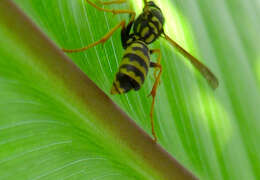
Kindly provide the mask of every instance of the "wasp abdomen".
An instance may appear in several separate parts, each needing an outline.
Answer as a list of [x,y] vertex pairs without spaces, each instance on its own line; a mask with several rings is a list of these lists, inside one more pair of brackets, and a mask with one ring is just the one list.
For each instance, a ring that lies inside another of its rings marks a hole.
[[125,52],[120,65],[119,70],[116,75],[111,91],[112,94],[120,94],[125,93],[132,89],[137,90],[139,89],[144,82],[149,69],[150,61],[150,55],[149,50],[146,44],[140,41],[136,41],[134,42],[128,46]]

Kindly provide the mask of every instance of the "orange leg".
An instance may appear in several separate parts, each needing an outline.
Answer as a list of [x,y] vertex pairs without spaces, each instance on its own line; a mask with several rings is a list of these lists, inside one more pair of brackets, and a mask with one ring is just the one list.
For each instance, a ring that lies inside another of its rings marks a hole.
[[[124,10],[108,9],[99,7],[95,4],[92,2],[88,0],[85,1],[95,8],[101,11],[110,12],[114,14],[114,15],[119,14],[124,14],[122,13],[130,14],[131,16],[130,21],[134,21],[136,13],[132,10]],[[107,2],[109,4],[113,4],[118,3],[118,0],[113,1]],[[101,2],[102,4],[106,4],[106,2]]]
[[[150,54],[154,53],[158,53],[157,62],[157,63],[150,62],[152,63],[150,63],[150,67],[152,67],[156,68],[155,71],[154,75],[155,77],[155,81],[152,89],[149,95],[151,95],[153,99],[152,98],[152,103],[150,113],[151,124],[152,130],[152,134],[154,138],[155,143],[157,141],[157,137],[154,129],[154,121],[153,116],[155,100],[156,93],[160,80],[160,79],[162,72],[162,67],[160,63],[161,61],[161,53],[159,49],[154,49],[149,51],[152,53]],[[160,70],[158,74],[157,76],[157,71]]]
[[63,51],[68,53],[79,52],[84,51],[95,46],[99,44],[103,44],[112,36],[115,31],[121,27],[123,28],[121,29],[125,28],[125,20],[122,21],[108,32],[108,33],[99,40],[84,47],[76,49],[66,49],[62,48]]
[[100,4],[105,5],[118,4],[124,3],[128,0],[113,0],[109,1],[105,1],[107,2],[99,1],[97,2]]
[[[104,36],[99,40],[84,47],[76,49],[68,49],[62,48],[63,51],[69,53],[79,52],[84,51],[95,46],[99,44],[103,44],[112,36],[115,31],[121,27],[123,28],[121,29],[125,29],[125,20],[123,20],[113,28]],[[101,11],[110,12],[114,13],[112,14],[116,14],[127,13],[131,15],[131,16],[130,20],[128,24],[133,23],[134,19],[135,19],[135,15],[136,15],[134,11],[130,10],[117,10],[111,9],[113,10],[101,8],[96,5],[90,1],[88,0],[85,1],[95,8]]]

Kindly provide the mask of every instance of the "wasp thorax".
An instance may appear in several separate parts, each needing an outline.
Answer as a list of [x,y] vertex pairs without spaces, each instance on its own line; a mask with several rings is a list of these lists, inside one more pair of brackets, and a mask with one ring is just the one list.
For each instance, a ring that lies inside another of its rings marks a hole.
[[133,28],[136,39],[138,39],[143,41],[147,44],[149,44],[153,42],[160,36],[163,31],[164,18],[161,11],[159,7],[155,5],[152,1],[149,1],[144,8],[143,13],[140,14],[137,18],[134,23],[134,27]]

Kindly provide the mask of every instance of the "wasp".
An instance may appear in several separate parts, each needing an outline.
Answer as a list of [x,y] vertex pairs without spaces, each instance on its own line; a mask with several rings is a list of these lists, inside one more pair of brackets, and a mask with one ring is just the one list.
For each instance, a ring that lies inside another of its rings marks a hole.
[[[125,49],[118,71],[115,76],[111,90],[111,94],[121,94],[126,93],[131,90],[139,90],[143,84],[150,68],[155,68],[154,74],[155,78],[155,82],[149,95],[152,95],[152,103],[150,111],[150,115],[152,134],[156,143],[157,137],[154,128],[153,112],[156,94],[162,72],[161,59],[161,54],[160,49],[149,49],[148,45],[152,43],[160,37],[164,38],[195,66],[213,89],[217,88],[219,83],[215,75],[203,64],[173,40],[169,36],[165,34],[163,27],[165,22],[165,19],[160,8],[152,1],[143,0],[144,6],[142,13],[136,18],[136,13],[131,10],[123,9],[119,10],[115,9],[108,9],[97,6],[97,5],[89,0],[85,1],[98,10],[108,12],[115,14],[130,14],[130,19],[128,23],[124,20],[119,23],[99,40],[82,48],[74,49],[63,49],[64,52],[70,53],[83,51],[93,47],[99,44],[103,44],[113,35],[116,30],[121,28],[121,41],[123,49]],[[105,5],[124,3],[127,0],[114,0],[107,2],[99,2]],[[157,53],[157,58],[156,62],[152,62],[150,56]]]

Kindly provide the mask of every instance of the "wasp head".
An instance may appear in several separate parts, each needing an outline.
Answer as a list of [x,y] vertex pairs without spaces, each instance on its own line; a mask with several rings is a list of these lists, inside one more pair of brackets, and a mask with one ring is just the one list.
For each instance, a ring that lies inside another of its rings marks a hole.
[[161,12],[161,9],[152,1],[148,1],[150,2],[146,2],[144,7],[144,11],[150,10],[151,9],[155,9],[153,8],[160,10]]

